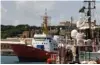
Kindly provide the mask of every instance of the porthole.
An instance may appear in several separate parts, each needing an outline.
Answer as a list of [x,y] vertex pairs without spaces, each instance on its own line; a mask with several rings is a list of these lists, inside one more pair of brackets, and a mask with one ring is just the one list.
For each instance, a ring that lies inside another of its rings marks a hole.
[[54,50],[57,50],[57,48],[54,48]]
[[51,42],[51,40],[48,41]]

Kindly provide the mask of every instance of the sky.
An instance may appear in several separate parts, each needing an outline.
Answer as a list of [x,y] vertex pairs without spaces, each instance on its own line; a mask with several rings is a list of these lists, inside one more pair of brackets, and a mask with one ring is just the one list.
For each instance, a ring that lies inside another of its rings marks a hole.
[[[49,23],[52,25],[58,25],[60,21],[61,22],[66,21],[70,21],[71,16],[73,17],[73,21],[76,22],[79,20],[80,16],[79,10],[83,5],[83,1],[1,1],[1,24],[6,25],[13,25],[26,24],[31,25],[40,26],[43,21],[42,19],[44,15],[45,11],[45,7],[47,10],[47,14],[49,17]],[[96,1],[96,12],[95,10],[96,15],[95,15],[97,22],[97,24],[100,24],[100,1]]]

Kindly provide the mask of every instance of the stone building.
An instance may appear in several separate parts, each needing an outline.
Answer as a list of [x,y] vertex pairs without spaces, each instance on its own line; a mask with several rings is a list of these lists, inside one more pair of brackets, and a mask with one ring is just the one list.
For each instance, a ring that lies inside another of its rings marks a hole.
[[70,36],[71,30],[76,29],[76,24],[74,23],[69,22],[71,21],[66,21],[64,22],[60,22],[60,24],[58,25],[60,29],[60,35],[67,35],[70,39]]

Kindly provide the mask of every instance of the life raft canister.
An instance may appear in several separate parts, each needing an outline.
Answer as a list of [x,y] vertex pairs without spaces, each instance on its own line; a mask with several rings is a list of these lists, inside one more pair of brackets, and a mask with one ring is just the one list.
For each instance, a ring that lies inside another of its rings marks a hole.
[[98,63],[96,64],[100,64],[100,59],[99,59],[96,61]]
[[50,64],[55,63],[56,57],[55,53],[54,55],[53,53],[50,58],[47,59],[47,64]]
[[52,64],[52,59],[50,58],[47,59],[47,64]]

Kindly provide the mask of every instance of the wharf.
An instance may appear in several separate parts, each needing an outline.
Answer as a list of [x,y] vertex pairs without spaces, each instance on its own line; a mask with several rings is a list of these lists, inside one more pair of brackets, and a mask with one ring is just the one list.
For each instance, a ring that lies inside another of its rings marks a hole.
[[12,49],[2,49],[1,51],[1,55],[6,56],[14,56],[15,55]]

